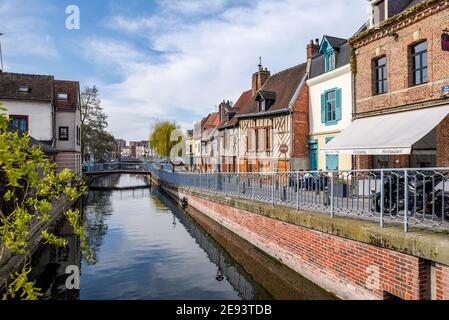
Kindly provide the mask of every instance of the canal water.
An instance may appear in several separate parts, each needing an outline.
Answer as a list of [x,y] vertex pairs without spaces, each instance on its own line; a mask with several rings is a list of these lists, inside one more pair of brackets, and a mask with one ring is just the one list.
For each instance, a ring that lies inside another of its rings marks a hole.
[[[333,297],[259,251],[212,221],[202,219],[201,225],[155,188],[121,191],[91,191],[80,206],[90,245],[94,252],[95,263],[89,265],[81,255],[78,240],[72,233],[70,226],[63,221],[56,232],[70,242],[66,248],[42,247],[34,256],[33,276],[38,287],[42,288],[46,299],[116,300],[127,299],[138,300],[163,299],[241,299],[250,300],[273,299],[329,299]],[[94,184],[102,187],[109,186],[118,187],[141,186],[147,183],[141,176],[115,175],[105,178],[99,178]],[[80,270],[80,289],[67,287],[66,281],[69,274],[73,275],[74,266]]]

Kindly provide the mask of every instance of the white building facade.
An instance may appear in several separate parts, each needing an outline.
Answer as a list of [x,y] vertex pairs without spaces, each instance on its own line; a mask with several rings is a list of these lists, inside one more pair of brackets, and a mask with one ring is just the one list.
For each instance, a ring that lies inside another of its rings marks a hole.
[[324,146],[351,124],[353,101],[352,76],[349,60],[350,58],[350,49],[347,40],[328,36],[324,36],[321,42],[319,53],[312,58],[310,75],[307,84],[309,87],[309,138],[310,164],[311,170],[348,170],[352,169],[352,157],[349,155],[341,155],[327,154],[322,150]]

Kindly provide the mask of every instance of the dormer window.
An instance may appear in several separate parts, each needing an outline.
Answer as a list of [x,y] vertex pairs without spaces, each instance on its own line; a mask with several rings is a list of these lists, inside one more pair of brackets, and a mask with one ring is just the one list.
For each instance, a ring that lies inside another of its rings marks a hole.
[[[334,70],[336,67],[336,51],[337,49],[330,43],[332,43],[325,35],[320,46],[319,52],[323,55],[324,59],[324,72],[328,72]],[[344,39],[340,39],[334,38],[337,40],[341,41]]]
[[325,72],[327,72],[331,71],[335,69],[335,52],[332,48],[325,53]]
[[388,18],[386,4],[387,6],[387,1],[385,0],[382,0],[378,1],[372,1],[372,19],[371,24],[372,22],[372,27],[374,27],[378,25],[384,21]]
[[276,94],[275,92],[265,91],[260,91],[257,96],[256,100],[258,104],[258,108],[259,112],[264,112],[266,111],[275,103],[276,99]]
[[18,91],[21,93],[29,93],[31,91],[29,86],[23,85],[21,86],[20,86]]
[[57,98],[59,100],[65,101],[68,100],[68,94],[66,93],[58,93]]

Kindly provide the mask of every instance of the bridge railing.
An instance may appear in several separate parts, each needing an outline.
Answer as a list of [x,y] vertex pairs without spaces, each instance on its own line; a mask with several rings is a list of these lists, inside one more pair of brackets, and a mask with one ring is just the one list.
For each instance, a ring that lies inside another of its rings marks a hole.
[[368,170],[324,171],[313,171],[262,173],[175,173],[153,166],[148,167],[157,178],[173,185],[211,192],[233,197],[292,207],[298,210],[311,210],[334,216],[348,216],[379,221],[381,228],[387,223],[402,224],[405,232],[412,226],[449,229],[449,168],[403,169]]
[[112,171],[139,171],[137,172],[145,171],[149,171],[148,162],[142,161],[121,161],[123,162],[115,161],[109,161],[109,162],[89,164],[85,164],[83,167],[83,171],[87,173],[109,172]]

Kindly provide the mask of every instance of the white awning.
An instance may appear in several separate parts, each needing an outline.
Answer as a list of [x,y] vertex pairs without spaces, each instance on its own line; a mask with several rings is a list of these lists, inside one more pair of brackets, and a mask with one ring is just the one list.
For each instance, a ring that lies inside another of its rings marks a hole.
[[410,154],[412,150],[412,146],[422,139],[442,121],[449,113],[449,105],[434,107],[417,110],[357,119],[346,129],[321,149],[322,154],[376,155],[387,155]]

